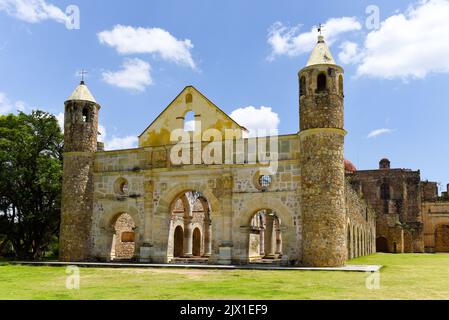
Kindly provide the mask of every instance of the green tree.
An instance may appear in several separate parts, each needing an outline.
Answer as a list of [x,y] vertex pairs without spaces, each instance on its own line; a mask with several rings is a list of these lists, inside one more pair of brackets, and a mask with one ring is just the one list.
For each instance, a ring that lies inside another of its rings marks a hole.
[[17,258],[24,259],[39,259],[58,234],[60,221],[60,211],[62,176],[62,163],[63,135],[56,119],[53,115],[40,111],[34,111],[30,114],[22,113],[15,115],[0,116],[0,239],[4,243],[10,243]]

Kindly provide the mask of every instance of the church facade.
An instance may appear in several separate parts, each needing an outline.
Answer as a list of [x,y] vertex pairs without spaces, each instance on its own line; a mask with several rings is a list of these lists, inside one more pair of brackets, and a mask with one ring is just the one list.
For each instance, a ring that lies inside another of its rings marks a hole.
[[[127,150],[106,151],[97,140],[100,107],[85,84],[81,83],[65,103],[65,138],[60,255],[60,261],[133,261],[159,263],[182,263],[241,264],[260,263],[325,267],[344,266],[349,259],[374,253],[376,249],[376,225],[381,207],[365,197],[361,186],[365,180],[344,157],[344,70],[335,63],[322,35],[307,64],[299,73],[300,94],[299,105],[300,131],[289,135],[248,138],[247,130],[238,124],[193,86],[186,87],[139,137],[139,148]],[[419,231],[410,234],[412,251],[424,252],[422,215],[410,211],[410,225]],[[192,123],[186,120],[189,113],[193,115]],[[384,237],[397,237],[392,231]],[[413,218],[422,224],[413,225]]]

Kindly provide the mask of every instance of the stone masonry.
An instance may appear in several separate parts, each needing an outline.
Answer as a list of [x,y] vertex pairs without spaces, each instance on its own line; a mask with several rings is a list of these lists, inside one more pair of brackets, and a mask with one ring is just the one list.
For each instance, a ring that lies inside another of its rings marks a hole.
[[[300,92],[300,132],[269,139],[264,154],[277,155],[276,170],[270,170],[267,165],[253,161],[257,139],[247,137],[247,130],[232,119],[193,86],[187,86],[144,131],[139,138],[139,148],[127,150],[105,151],[97,144],[98,114],[100,108],[83,82],[66,102],[65,117],[65,151],[60,260],[65,261],[111,261],[120,256],[143,262],[166,263],[199,259],[208,263],[231,264],[266,263],[323,267],[344,266],[348,259],[375,253],[376,229],[375,212],[345,176],[344,147],[344,114],[343,69],[336,64],[321,36],[307,66],[299,72]],[[183,164],[175,163],[170,155],[179,153],[177,148],[183,145],[170,141],[170,132],[176,129],[184,131],[186,137],[200,138],[196,143],[187,142],[188,158],[195,159],[195,151],[198,147],[222,161],[210,163],[205,160]],[[236,155],[231,159],[226,158],[227,139],[223,148],[214,148],[205,132],[212,132],[213,137],[224,136],[227,130],[233,130]],[[193,132],[183,130],[188,112],[194,113],[197,126]],[[126,247],[117,250],[118,241],[125,240]],[[124,213],[128,217],[125,223],[120,220]],[[116,228],[117,221],[121,222],[123,230]],[[255,217],[263,217],[259,222]]]

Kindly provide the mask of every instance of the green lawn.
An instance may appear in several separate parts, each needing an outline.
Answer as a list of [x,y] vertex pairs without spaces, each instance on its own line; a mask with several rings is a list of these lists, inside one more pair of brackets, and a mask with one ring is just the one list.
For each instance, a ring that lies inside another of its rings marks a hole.
[[39,267],[0,265],[0,299],[239,299],[351,299],[449,299],[449,254],[427,255],[412,254],[396,255],[378,254],[353,260],[350,264],[380,264],[385,266],[381,273],[380,290],[367,290],[365,283],[368,275],[364,273],[346,272],[291,271],[217,270],[149,269],[116,269],[80,268],[81,281],[79,290],[66,290],[66,271],[64,267]]

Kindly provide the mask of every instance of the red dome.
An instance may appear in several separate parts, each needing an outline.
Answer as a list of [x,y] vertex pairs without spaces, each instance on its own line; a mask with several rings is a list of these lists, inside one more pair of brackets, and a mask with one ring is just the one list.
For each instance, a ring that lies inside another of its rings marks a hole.
[[350,161],[348,160],[344,160],[345,172],[349,173],[353,173],[357,171],[357,169],[354,164]]

